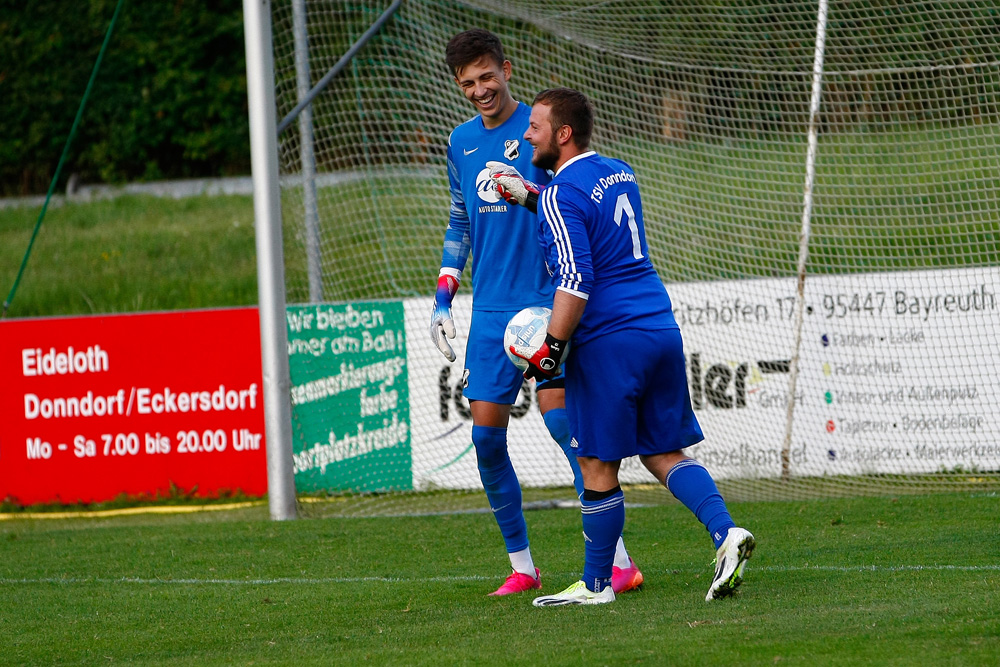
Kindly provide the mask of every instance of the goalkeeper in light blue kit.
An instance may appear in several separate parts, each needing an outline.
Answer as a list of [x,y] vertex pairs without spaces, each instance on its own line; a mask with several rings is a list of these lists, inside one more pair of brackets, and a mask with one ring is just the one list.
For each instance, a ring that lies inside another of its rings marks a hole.
[[[452,37],[446,49],[446,62],[461,90],[479,114],[453,130],[446,153],[452,202],[430,328],[431,339],[450,362],[457,358],[447,339],[457,335],[450,309],[471,249],[474,258],[472,319],[466,352],[463,395],[469,400],[473,421],[472,436],[482,483],[505,543],[513,571],[492,595],[507,595],[541,588],[540,575],[530,551],[519,482],[507,452],[507,429],[511,408],[525,379],[505,355],[502,338],[509,318],[525,307],[551,304],[553,290],[537,243],[535,215],[526,208],[506,202],[493,183],[487,163],[518,168],[539,184],[550,180],[547,171],[531,166],[531,149],[523,140],[531,108],[513,99],[508,86],[512,65],[504,56],[499,38],[486,30],[470,30]],[[549,432],[564,451],[573,470],[578,495],[583,492],[581,474],[570,441],[562,377],[549,377],[537,385],[538,404]],[[640,586],[643,576],[625,551],[619,532],[612,547],[614,558],[614,587],[619,593]]]
[[[617,477],[622,459],[635,455],[706,527],[717,549],[716,569],[706,600],[727,597],[741,584],[744,567],[756,544],[752,534],[734,524],[710,474],[700,463],[683,455],[683,449],[704,439],[692,409],[687,386],[682,341],[666,289],[651,262],[645,236],[642,204],[635,174],[627,164],[588,150],[593,124],[593,107],[583,94],[570,88],[542,91],[535,98],[525,139],[534,147],[532,165],[556,173],[538,197],[538,236],[556,287],[546,340],[539,349],[511,349],[530,363],[524,376],[544,380],[560,368],[568,340],[573,348],[565,362],[566,405],[586,488],[581,495],[585,545],[583,578],[558,594],[535,598],[534,606],[607,603],[616,600],[611,581],[615,542],[625,523],[624,496]],[[513,190],[520,179],[514,173],[493,175],[498,185]]]

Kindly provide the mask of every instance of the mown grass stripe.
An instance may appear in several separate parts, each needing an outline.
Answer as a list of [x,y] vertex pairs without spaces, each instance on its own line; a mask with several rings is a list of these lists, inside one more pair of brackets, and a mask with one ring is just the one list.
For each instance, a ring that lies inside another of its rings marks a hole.
[[[109,578],[103,577],[84,577],[0,578],[0,585],[73,584],[207,585],[276,585],[281,584],[314,585],[361,583],[443,583],[469,581],[490,581],[499,579],[496,573],[488,575],[468,575],[421,577],[346,577],[312,578],[281,577],[264,579],[194,578],[165,579],[128,577]],[[875,565],[835,566],[808,565],[802,566],[772,566],[754,567],[747,572],[752,576],[752,572],[777,573],[811,571],[821,571],[845,573],[885,573],[931,571],[990,572],[1000,571],[1000,565],[913,565],[879,566]],[[579,572],[545,572],[548,577],[569,577]],[[708,570],[688,568],[671,570],[675,573],[696,573]]]

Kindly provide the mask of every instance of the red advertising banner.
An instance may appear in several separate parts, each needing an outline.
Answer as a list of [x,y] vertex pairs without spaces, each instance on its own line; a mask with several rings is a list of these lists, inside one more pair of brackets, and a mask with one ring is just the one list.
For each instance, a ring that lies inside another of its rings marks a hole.
[[249,495],[266,494],[266,467],[259,323],[257,308],[230,309],[122,315],[0,320],[0,496],[22,504],[55,501],[68,503],[105,501],[120,495],[152,495],[169,491],[171,485],[203,497],[237,489]]

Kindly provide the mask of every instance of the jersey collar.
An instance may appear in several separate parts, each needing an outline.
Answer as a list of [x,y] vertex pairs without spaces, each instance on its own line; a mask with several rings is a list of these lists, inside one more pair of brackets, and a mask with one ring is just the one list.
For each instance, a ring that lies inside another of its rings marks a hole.
[[556,171],[555,175],[557,175],[561,172],[567,167],[575,162],[586,158],[596,154],[596,151],[591,150],[586,152],[579,154],[568,160]]

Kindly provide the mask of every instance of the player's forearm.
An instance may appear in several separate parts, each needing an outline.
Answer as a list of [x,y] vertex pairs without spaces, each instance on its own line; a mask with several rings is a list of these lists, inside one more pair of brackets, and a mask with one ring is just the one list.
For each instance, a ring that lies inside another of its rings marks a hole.
[[554,297],[551,318],[547,333],[560,340],[569,340],[578,324],[586,307],[587,300],[560,289],[557,289]]
[[467,263],[471,247],[471,242],[467,227],[463,229],[461,225],[455,224],[453,219],[446,231],[443,245],[441,265],[442,269],[452,269],[458,273],[454,274],[460,278]]

